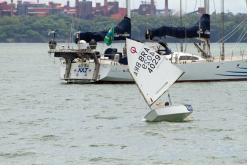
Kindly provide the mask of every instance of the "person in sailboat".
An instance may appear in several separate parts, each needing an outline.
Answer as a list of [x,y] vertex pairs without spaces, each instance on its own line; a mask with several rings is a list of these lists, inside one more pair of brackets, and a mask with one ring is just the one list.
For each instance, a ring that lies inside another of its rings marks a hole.
[[[144,98],[150,109],[150,112],[144,117],[146,121],[150,122],[167,121],[183,121],[186,117],[192,113],[192,111],[188,111],[188,108],[184,105],[171,105],[170,97],[169,93],[168,96],[169,102],[169,106],[159,106],[155,105],[160,97],[167,91],[168,94],[168,90],[175,82],[184,72],[180,69],[174,65],[164,56],[162,56],[156,52],[156,50],[140,42],[135,41],[130,39],[126,39],[127,55],[128,57],[129,71],[136,83]],[[150,64],[145,64],[147,60]],[[167,74],[163,74],[165,69],[166,73]]]
[[165,104],[165,106],[169,106],[169,102],[166,101]]
[[172,105],[171,98],[170,99],[170,95],[168,92],[167,98],[168,96],[168,101],[163,102],[165,101],[157,101],[157,103],[155,105],[160,108],[163,107],[167,107]]
[[172,104],[170,94],[169,93],[167,94],[168,100],[169,101],[165,101],[164,105],[165,107],[173,105]]

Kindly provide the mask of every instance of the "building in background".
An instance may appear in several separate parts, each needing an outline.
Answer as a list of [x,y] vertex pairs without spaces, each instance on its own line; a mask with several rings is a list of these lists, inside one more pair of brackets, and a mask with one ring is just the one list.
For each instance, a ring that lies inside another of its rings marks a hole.
[[75,7],[71,7],[70,5],[70,1],[68,0],[67,1],[66,6],[64,6],[63,10],[64,14],[74,16],[76,16],[76,8]]
[[138,9],[133,9],[132,12],[133,13],[141,15],[147,15],[145,16],[152,15],[150,16],[161,15],[166,15],[164,16],[172,15],[173,11],[170,9],[169,8],[168,4],[168,0],[164,0],[164,7],[165,5],[164,9],[157,9],[156,4],[155,6],[155,2],[154,0],[150,0],[148,3],[146,0],[144,2],[143,0]]
[[0,2],[0,16],[12,16],[14,15],[16,11],[15,12],[16,8],[15,10],[15,3],[14,5],[13,0],[11,0],[11,2],[9,5],[6,1]]
[[17,1],[16,11],[16,15],[21,16],[48,16],[49,14],[49,6],[45,4],[35,3],[25,1],[23,2],[20,0]]
[[88,1],[84,0],[82,1],[76,0],[76,1],[75,5],[76,3],[75,9],[76,7],[76,16],[80,18],[87,19],[89,19],[93,17],[93,10],[92,1]]
[[[11,16],[15,15],[24,16],[46,16],[55,14],[58,15],[64,14],[73,16],[84,19],[90,19],[96,16],[100,16],[111,17],[114,19],[118,20],[124,17],[127,13],[126,8],[120,8],[118,0],[107,1],[109,0],[104,0],[103,4],[97,2],[94,7],[92,0],[75,0],[75,6],[70,7],[70,0],[67,0],[67,4],[56,3],[51,1],[47,4],[39,2],[42,0],[38,0],[35,2],[30,2],[30,0],[27,1],[17,0],[16,4],[11,0],[11,3],[7,3],[7,1],[0,2],[0,16]],[[140,5],[138,9],[133,9],[132,12],[133,13],[141,15],[162,15],[167,16],[171,15],[176,14],[173,10],[169,9],[169,5],[168,4],[169,0],[164,0],[164,9],[157,9],[155,4],[155,0],[144,0]],[[199,13],[205,13],[205,9],[203,7],[199,7],[197,11]]]
[[149,3],[145,1],[144,0],[140,6],[139,5],[138,14],[141,15],[156,15],[156,6],[154,0],[150,0],[152,1]]

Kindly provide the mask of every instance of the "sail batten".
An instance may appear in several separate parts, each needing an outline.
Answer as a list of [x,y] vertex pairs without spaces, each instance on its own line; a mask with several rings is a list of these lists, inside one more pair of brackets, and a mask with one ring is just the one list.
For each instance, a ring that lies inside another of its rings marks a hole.
[[152,106],[170,87],[183,73],[181,70],[174,65],[168,60],[166,59],[165,55],[161,55],[157,53],[151,48],[142,43],[132,40],[128,39],[126,40],[127,46],[127,51],[129,70],[138,87],[149,106]]

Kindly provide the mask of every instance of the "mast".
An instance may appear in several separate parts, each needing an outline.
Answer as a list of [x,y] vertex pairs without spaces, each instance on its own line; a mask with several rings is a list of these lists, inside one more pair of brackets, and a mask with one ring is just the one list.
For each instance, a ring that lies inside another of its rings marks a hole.
[[[182,27],[183,26],[182,15],[182,0],[180,0],[180,26]],[[183,52],[183,43],[184,42],[180,41],[180,51]]]
[[[211,57],[210,44],[210,39],[205,39],[205,43],[204,44],[206,48],[204,48],[208,50],[203,50],[206,52],[207,56],[207,57]],[[204,2],[205,14],[210,14],[209,1],[210,0],[204,0]]]
[[127,12],[127,17],[130,18],[131,18],[131,13],[130,4],[130,0],[126,0],[126,4]]
[[224,38],[224,0],[221,0],[222,6],[221,16],[222,18],[221,17],[222,21],[222,26],[221,41],[222,43],[221,54],[220,56],[222,61],[223,60],[225,59],[225,53]]
[[209,0],[204,0],[205,14],[209,14]]

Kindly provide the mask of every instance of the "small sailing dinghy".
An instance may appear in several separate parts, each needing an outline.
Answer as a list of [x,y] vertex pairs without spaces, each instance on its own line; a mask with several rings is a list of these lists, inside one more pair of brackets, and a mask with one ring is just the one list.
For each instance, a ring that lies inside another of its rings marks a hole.
[[165,56],[157,53],[151,48],[142,43],[130,39],[126,39],[127,58],[128,58],[129,71],[135,81],[145,100],[149,106],[151,110],[145,117],[145,120],[150,122],[163,121],[172,121],[170,122],[182,121],[189,115],[191,114],[193,110],[191,105],[169,105],[160,107],[155,105],[157,101],[184,72],[175,66],[168,61]]

